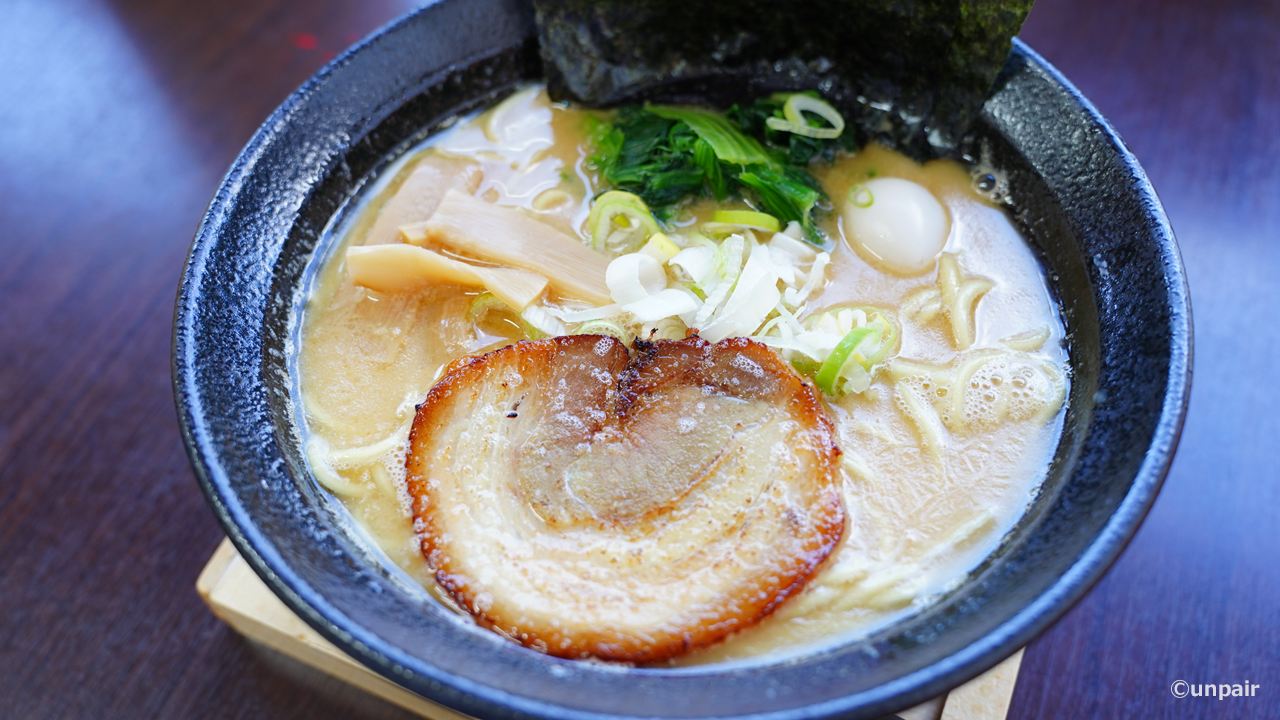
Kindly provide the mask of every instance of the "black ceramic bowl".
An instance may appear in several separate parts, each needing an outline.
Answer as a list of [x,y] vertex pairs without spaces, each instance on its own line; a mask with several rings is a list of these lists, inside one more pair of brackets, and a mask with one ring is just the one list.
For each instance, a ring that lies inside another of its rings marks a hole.
[[477,716],[560,718],[753,716],[775,718],[881,715],[927,699],[985,670],[1032,639],[1080,598],[1114,560],[1148,511],[1168,468],[1180,431],[1190,379],[1191,337],[1188,295],[1177,247],[1157,199],[1137,162],[1097,112],[1049,65],[1019,43],[970,140],[1008,174],[1015,216],[1041,255],[1068,327],[1073,381],[1062,441],[1042,493],[995,553],[957,589],[924,611],[862,639],[792,659],[680,669],[641,669],[547,658],[478,628],[398,579],[309,475],[291,425],[292,343],[303,284],[323,230],[388,162],[453,114],[480,106],[540,72],[529,9],[518,0],[472,0],[438,3],[400,20],[338,59],[289,98],[261,127],[225,178],[198,232],[182,281],[176,312],[174,374],[181,425],[193,465],[209,502],[239,551],[273,590],[302,618],[347,653],[393,681],[445,705]]

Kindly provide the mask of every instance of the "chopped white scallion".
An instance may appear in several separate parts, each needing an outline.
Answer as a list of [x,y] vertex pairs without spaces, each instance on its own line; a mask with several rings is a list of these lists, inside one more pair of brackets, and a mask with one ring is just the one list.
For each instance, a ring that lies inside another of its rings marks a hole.
[[749,257],[739,276],[734,289],[716,318],[700,329],[702,336],[712,343],[730,337],[751,335],[762,325],[782,297],[777,287],[778,276],[771,261],[769,249],[765,245],[753,244]]
[[549,337],[564,335],[567,331],[566,325],[556,317],[544,306],[535,304],[528,307],[520,313],[522,319],[530,326]]
[[711,246],[701,245],[684,249],[669,260],[668,264],[682,270],[691,282],[704,289],[716,268],[716,249]]
[[768,244],[774,249],[792,256],[800,264],[812,262],[818,253],[817,249],[812,245],[800,239],[801,230],[799,223],[791,222],[784,231],[774,234]]
[[638,322],[649,323],[671,317],[678,317],[697,309],[699,302],[698,298],[692,293],[686,290],[678,288],[666,288],[633,302],[622,305],[622,309],[632,314]]
[[712,274],[705,283],[699,285],[706,295],[703,305],[693,315],[691,325],[696,328],[703,329],[711,322],[713,317],[727,300],[735,285],[742,270],[742,258],[746,240],[740,235],[735,234],[726,238],[716,249]]
[[[824,284],[831,257],[798,239],[799,227],[793,224],[761,244],[749,230],[731,234],[716,243],[694,236],[675,235],[665,239],[680,250],[674,253],[644,251],[620,255],[608,264],[604,278],[613,303],[596,308],[552,308],[550,314],[559,321],[570,325],[608,320],[639,327],[641,337],[658,327],[664,336],[681,337],[690,327],[711,343],[730,337],[754,337],[777,347],[806,332],[795,316]],[[774,338],[775,330],[781,323],[785,328]]]
[[577,323],[594,321],[614,317],[622,312],[622,306],[616,303],[612,303],[607,305],[577,309],[564,309],[548,307],[548,311],[565,323]]
[[804,283],[800,288],[788,287],[784,293],[784,302],[792,307],[797,307],[804,303],[813,293],[825,278],[825,271],[830,262],[830,254],[821,251],[813,260]]
[[637,252],[621,255],[610,262],[605,272],[605,283],[613,300],[620,304],[629,304],[643,299],[667,287],[667,277],[661,263],[653,257],[647,254]]

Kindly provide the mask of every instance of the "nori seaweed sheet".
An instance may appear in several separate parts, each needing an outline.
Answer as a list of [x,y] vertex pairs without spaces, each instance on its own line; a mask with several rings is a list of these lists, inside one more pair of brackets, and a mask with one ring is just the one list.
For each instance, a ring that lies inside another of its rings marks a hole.
[[771,0],[534,0],[541,52],[551,96],[593,106],[610,106],[643,99],[698,100],[724,106],[778,90],[817,89],[840,108],[861,143],[876,138],[921,159],[951,153],[987,98],[1033,0],[814,0],[799,3]]

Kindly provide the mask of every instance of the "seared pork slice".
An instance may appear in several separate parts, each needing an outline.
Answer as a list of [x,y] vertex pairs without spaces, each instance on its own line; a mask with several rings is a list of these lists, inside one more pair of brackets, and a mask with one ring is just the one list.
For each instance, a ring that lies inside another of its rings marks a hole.
[[452,364],[419,407],[411,435],[406,477],[421,547],[440,585],[483,624],[550,655],[642,662],[661,660],[710,644],[761,619],[800,590],[840,540],[846,518],[837,485],[835,434],[814,392],[769,348],[741,337],[712,345],[696,336],[677,341],[639,342],[633,358],[623,343],[609,337],[583,335],[522,342]]

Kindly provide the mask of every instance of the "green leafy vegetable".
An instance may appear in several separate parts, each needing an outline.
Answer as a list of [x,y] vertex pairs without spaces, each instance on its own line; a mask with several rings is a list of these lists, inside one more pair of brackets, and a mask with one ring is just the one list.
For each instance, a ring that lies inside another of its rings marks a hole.
[[704,172],[704,182],[711,195],[718,200],[722,200],[726,198],[729,192],[728,182],[720,166],[718,157],[710,144],[700,138],[694,145],[694,162]]
[[643,199],[659,219],[667,220],[671,205],[687,197],[701,193],[705,184],[706,171],[694,161],[694,151],[699,138],[687,125],[663,118],[636,107],[622,109],[612,123],[598,123],[590,135],[594,150],[591,161],[609,186],[636,194]]
[[757,141],[743,134],[741,130],[720,114],[696,108],[665,106],[646,106],[647,111],[662,118],[683,122],[702,140],[708,144],[721,162],[743,165],[766,164],[773,162],[773,158],[769,156]]
[[782,223],[799,222],[811,243],[823,242],[816,217],[826,197],[806,166],[815,159],[830,160],[841,147],[839,138],[823,139],[766,129],[764,119],[776,110],[782,118],[786,95],[748,113],[738,108],[727,115],[699,108],[663,106],[628,107],[621,110],[611,123],[599,122],[591,131],[593,151],[590,161],[608,186],[638,195],[662,221],[669,219],[673,206],[690,197],[709,196],[721,200],[736,193]]
[[813,216],[816,205],[826,197],[816,182],[806,171],[791,167],[780,167],[760,165],[738,174],[738,183],[752,190],[763,211],[777,218],[783,223],[800,222],[810,240],[821,238],[815,224]]

